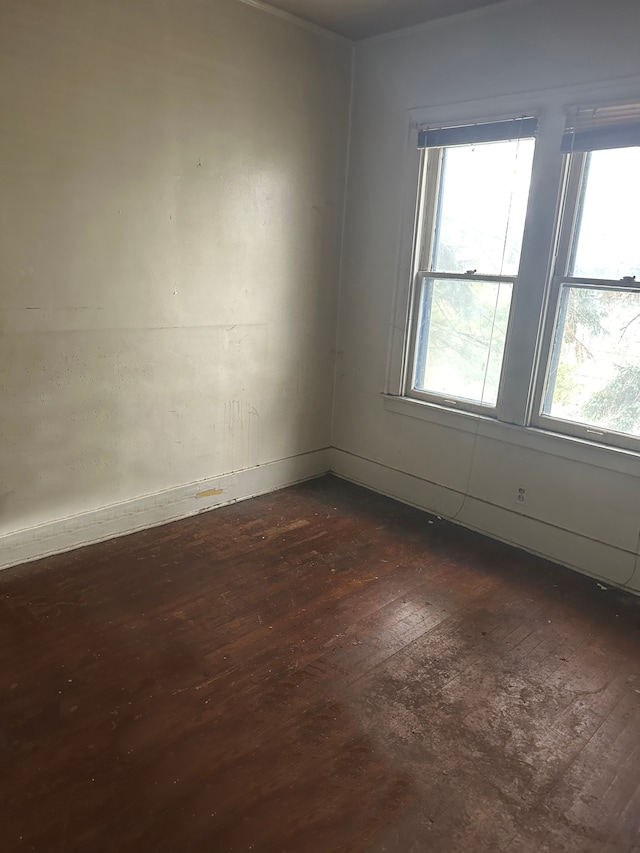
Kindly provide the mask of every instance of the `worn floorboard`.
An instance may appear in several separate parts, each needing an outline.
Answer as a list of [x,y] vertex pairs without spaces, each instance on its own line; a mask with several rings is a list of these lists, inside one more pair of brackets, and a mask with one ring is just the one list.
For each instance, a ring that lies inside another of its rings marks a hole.
[[335,479],[327,478],[175,523],[0,573],[0,850],[56,853],[222,851],[375,851],[632,853],[640,850],[640,601],[565,570]]

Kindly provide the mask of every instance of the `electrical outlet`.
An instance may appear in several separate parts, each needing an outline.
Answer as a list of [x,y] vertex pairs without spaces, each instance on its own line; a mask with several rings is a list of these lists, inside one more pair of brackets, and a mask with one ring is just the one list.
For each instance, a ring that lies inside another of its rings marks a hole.
[[527,490],[525,486],[518,486],[516,494],[516,502],[520,505],[527,505]]

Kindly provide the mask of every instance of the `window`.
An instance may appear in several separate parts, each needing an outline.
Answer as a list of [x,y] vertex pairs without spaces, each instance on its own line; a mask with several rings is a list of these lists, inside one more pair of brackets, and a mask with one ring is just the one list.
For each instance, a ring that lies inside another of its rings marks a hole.
[[603,437],[608,431],[640,437],[640,281],[640,242],[637,237],[640,226],[640,146],[575,152],[570,155],[570,168],[563,229],[554,278],[557,314],[542,404],[542,422],[556,419],[586,426],[591,437]]
[[536,121],[532,119],[460,127],[425,133],[420,140],[427,154],[424,190],[425,229],[415,306],[416,324],[413,344],[411,394],[428,399],[438,395],[451,404],[464,401],[473,407],[496,408],[513,287],[518,271],[532,164]]
[[[424,130],[419,133],[422,162],[413,268],[415,272],[405,344],[403,396],[486,415],[501,420],[640,450],[640,237],[640,105],[572,110],[563,132],[547,133],[545,156],[536,155],[537,120],[529,117]],[[555,226],[544,231],[538,224],[555,211]],[[530,193],[532,180],[545,189]]]

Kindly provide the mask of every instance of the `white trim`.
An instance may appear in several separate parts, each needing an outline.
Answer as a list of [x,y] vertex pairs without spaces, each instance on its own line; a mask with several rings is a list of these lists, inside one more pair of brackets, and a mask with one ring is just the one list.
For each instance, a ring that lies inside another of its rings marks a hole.
[[319,450],[272,462],[206,480],[183,485],[102,508],[0,536],[0,569],[6,568],[141,530],[150,528],[272,491],[323,475],[329,471],[329,449]]
[[540,118],[550,111],[561,111],[565,117],[568,110],[585,101],[596,107],[628,99],[637,100],[640,83],[640,74],[609,78],[591,83],[580,83],[528,90],[516,90],[498,95],[457,102],[449,101],[412,107],[406,111],[412,125],[419,129],[429,124],[438,125],[450,122],[496,121],[511,118],[515,115],[528,115]]
[[410,336],[411,316],[411,299],[415,278],[420,262],[418,247],[422,239],[422,222],[425,208],[422,202],[421,155],[417,147],[418,130],[409,113],[409,120],[406,127],[407,139],[402,170],[402,213],[399,219],[395,278],[396,286],[393,294],[392,313],[392,320],[389,331],[387,347],[387,369],[384,388],[387,393],[401,393],[405,384],[405,357],[407,345]]
[[382,394],[383,407],[386,411],[411,417],[494,440],[501,441],[523,448],[615,472],[640,478],[640,454],[628,449],[601,444],[571,435],[533,427],[528,427],[502,422],[494,418],[463,409],[453,409],[433,403],[406,397]]
[[[636,554],[628,551],[482,500],[393,468],[333,447],[330,452],[331,471],[334,475],[420,509],[437,515],[462,526],[590,576],[634,593],[640,594],[640,578],[637,571],[638,559]],[[505,529],[509,529],[509,537],[502,533]],[[576,554],[580,554],[580,561],[576,561]]]
[[524,425],[528,423],[529,409],[534,391],[541,333],[546,315],[547,285],[551,269],[551,256],[555,242],[559,192],[563,183],[563,158],[558,155],[565,122],[564,112],[560,110],[540,118],[532,168],[527,211],[523,232],[518,279],[513,289],[504,353],[498,408],[499,417],[504,421]]
[[260,0],[239,0],[237,1],[261,11],[320,36],[351,47],[355,44],[352,40],[333,31],[299,17],[293,14],[272,6]]
[[[637,570],[638,558],[635,553],[490,503],[456,490],[336,448],[324,449],[177,487],[30,528],[0,536],[0,570],[181,519],[321,476],[329,472],[406,504],[438,514],[463,526],[640,595],[640,574]],[[499,532],[508,527],[510,534],[507,538]],[[422,404],[404,400],[410,407]],[[575,558],[576,553],[582,555],[579,563]],[[455,417],[463,413],[451,412]],[[493,423],[502,429],[505,425]]]
[[420,23],[396,29],[380,34],[357,40],[356,43],[375,44],[440,28],[449,24],[455,24],[469,20],[473,20],[493,13],[505,11],[538,2],[540,0],[497,0],[488,5],[441,17]]

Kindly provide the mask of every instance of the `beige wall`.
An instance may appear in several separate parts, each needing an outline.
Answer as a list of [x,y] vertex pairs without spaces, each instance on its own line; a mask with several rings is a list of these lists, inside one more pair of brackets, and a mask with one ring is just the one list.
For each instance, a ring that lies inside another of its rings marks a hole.
[[[338,361],[333,439],[333,467],[339,473],[480,530],[614,582],[640,587],[637,553],[640,530],[640,459],[632,454],[596,450],[561,439],[543,438],[523,429],[486,425],[461,427],[456,418],[423,419],[383,400],[389,352],[396,294],[409,284],[401,280],[406,243],[407,195],[415,186],[418,155],[407,146],[412,109],[425,108],[478,109],[480,100],[501,98],[518,108],[520,93],[531,93],[537,112],[580,94],[586,100],[596,90],[611,97],[640,98],[640,67],[636,42],[640,27],[640,4],[635,0],[541,0],[494,9],[485,13],[357,45],[342,290],[339,314]],[[519,484],[528,487],[528,506],[518,507],[514,498]]]
[[[410,110],[541,91],[540,108],[568,86],[602,87],[640,97],[637,39],[640,5],[634,0],[539,0],[358,45],[333,425],[330,436],[334,345],[352,48],[234,0],[4,0],[0,7],[0,531],[0,566],[58,549],[127,530],[128,501],[151,495],[139,526],[191,511],[199,483],[221,479],[233,498],[278,484],[281,469],[234,484],[232,471],[259,471],[334,443],[330,464],[343,475],[614,582],[640,588],[636,557],[640,532],[640,460],[632,455],[593,451],[509,428],[460,429],[458,424],[413,417],[382,402],[406,214],[407,136]],[[100,519],[83,534],[73,527],[78,513]],[[527,484],[528,507],[514,507],[514,486]],[[175,512],[159,506],[172,489],[182,502]]]
[[5,0],[0,5],[0,368],[1,410],[0,534],[328,446],[352,47],[232,0]]

